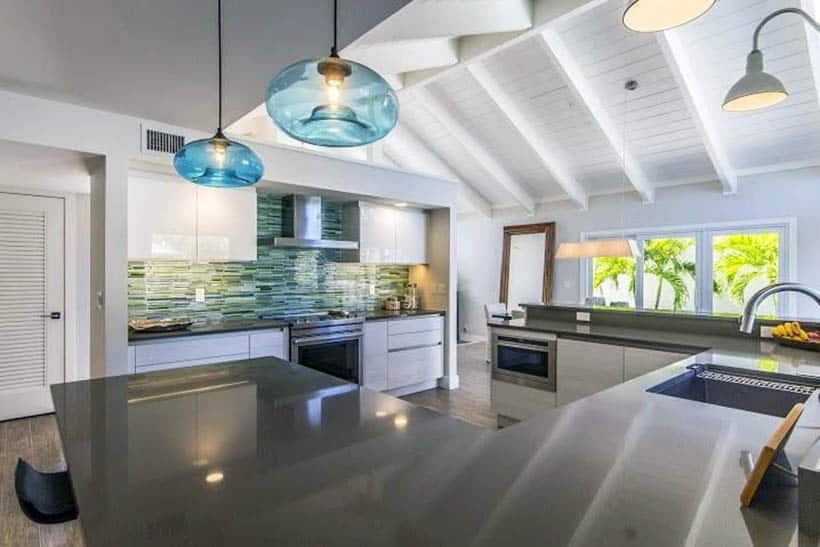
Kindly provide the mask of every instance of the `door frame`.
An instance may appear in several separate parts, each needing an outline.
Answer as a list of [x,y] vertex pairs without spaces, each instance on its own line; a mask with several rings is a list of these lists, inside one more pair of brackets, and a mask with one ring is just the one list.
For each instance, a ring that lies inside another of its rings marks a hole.
[[[0,185],[0,193],[33,197],[54,198],[63,199],[63,247],[64,251],[63,278],[64,287],[63,296],[63,326],[64,346],[63,355],[64,381],[68,382],[89,378],[89,364],[83,366],[79,363],[77,342],[78,338],[78,330],[76,322],[67,320],[67,316],[76,312],[79,302],[76,288],[79,268],[79,264],[77,259],[79,214],[77,204],[77,195],[85,195],[68,192],[24,189],[16,186]],[[89,283],[89,307],[90,305],[90,281]]]

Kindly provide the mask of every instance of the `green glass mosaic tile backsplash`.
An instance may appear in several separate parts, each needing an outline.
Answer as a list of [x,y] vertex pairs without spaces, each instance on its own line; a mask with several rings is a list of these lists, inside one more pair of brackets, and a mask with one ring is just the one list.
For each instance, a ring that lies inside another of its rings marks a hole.
[[[257,205],[257,229],[258,257],[256,262],[195,263],[174,261],[130,262],[128,271],[129,315],[131,319],[174,317],[189,317],[198,323],[253,318],[260,312],[299,313],[330,309],[369,310],[378,308],[385,297],[392,294],[402,294],[409,277],[409,268],[405,266],[380,266],[337,262],[338,251],[328,250],[272,248],[273,238],[281,235],[282,217],[282,200],[280,196],[259,193]],[[341,239],[341,204],[325,202],[323,206],[323,238]],[[204,286],[206,297],[205,303],[195,303],[195,289]],[[371,296],[369,290],[371,284],[376,286],[376,294]]]

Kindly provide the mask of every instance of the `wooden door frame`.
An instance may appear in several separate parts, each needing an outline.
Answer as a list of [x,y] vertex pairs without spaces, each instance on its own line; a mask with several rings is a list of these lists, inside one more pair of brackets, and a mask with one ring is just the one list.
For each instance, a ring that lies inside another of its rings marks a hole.
[[555,235],[555,222],[505,226],[503,230],[503,244],[499,301],[508,305],[509,273],[509,268],[511,241],[512,235],[543,233],[545,237],[545,247],[543,267],[542,303],[549,304],[552,299]]

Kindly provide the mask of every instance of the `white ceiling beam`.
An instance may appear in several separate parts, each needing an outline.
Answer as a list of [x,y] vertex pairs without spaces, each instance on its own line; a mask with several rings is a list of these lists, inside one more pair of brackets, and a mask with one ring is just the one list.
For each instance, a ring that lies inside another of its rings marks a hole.
[[574,178],[564,158],[560,156],[560,147],[538,131],[512,98],[481,63],[474,63],[467,67],[469,71],[490,98],[511,123],[525,142],[539,159],[545,169],[575,203],[582,209],[588,209],[588,197],[585,191],[578,181]]
[[382,76],[396,92],[404,87],[404,78],[402,74],[382,74]]
[[540,33],[541,43],[546,54],[550,56],[555,65],[559,68],[568,86],[585,106],[602,131],[620,161],[624,172],[634,188],[639,194],[645,203],[651,203],[654,199],[654,190],[653,186],[646,176],[640,164],[631,152],[627,149],[623,136],[623,129],[617,127],[563,40],[554,28],[547,28]]
[[512,196],[529,214],[533,214],[535,210],[535,199],[507,170],[499,160],[455,118],[450,109],[446,106],[426,88],[417,88],[415,92],[419,103],[460,143],[472,158],[488,172],[492,178]]
[[461,176],[453,168],[449,163],[423,143],[421,139],[409,127],[399,124],[394,129],[388,139],[383,140],[383,152],[393,161],[403,168],[411,170],[420,170],[447,178],[457,182],[459,186],[459,193],[470,206],[486,217],[492,217],[492,204],[480,194]]
[[[818,103],[820,105],[820,32],[818,32],[806,22],[804,21],[803,25],[805,30],[810,60]],[[820,19],[820,0],[801,0],[801,8],[816,20]]]
[[531,27],[533,11],[530,0],[464,0],[458,1],[411,2],[358,39],[355,44],[369,44],[398,41],[419,38],[435,38],[481,34],[523,30]]
[[706,102],[704,91],[699,83],[699,79],[690,61],[689,56],[677,30],[656,33],[656,37],[686,103],[708,155],[722,185],[724,194],[730,195],[737,193],[738,181],[737,175],[732,166],[725,148],[716,122],[710,114],[711,110]]
[[430,39],[406,40],[393,42],[352,46],[344,49],[343,55],[347,58],[365,65],[382,74],[395,74],[453,65],[458,62],[458,44],[456,38],[434,38]]
[[[410,88],[425,85],[444,77],[454,71],[480,61],[538,35],[546,26],[561,20],[572,18],[604,4],[608,0],[531,0],[532,10],[532,25],[525,30],[469,35],[461,35],[459,42],[459,61],[457,65],[405,73],[405,87]],[[417,3],[410,3],[411,7]]]

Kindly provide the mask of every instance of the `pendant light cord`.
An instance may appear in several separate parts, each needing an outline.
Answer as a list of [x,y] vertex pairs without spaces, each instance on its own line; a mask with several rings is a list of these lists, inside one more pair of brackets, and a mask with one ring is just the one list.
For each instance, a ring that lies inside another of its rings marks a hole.
[[338,4],[337,0],[333,0],[333,44],[331,50],[331,57],[338,57],[337,48],[338,21]]
[[223,117],[222,112],[223,79],[222,74],[223,57],[222,50],[222,0],[218,0],[218,79],[218,127],[217,132],[220,136],[222,133],[222,121]]

